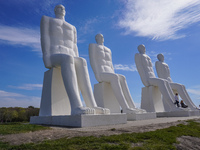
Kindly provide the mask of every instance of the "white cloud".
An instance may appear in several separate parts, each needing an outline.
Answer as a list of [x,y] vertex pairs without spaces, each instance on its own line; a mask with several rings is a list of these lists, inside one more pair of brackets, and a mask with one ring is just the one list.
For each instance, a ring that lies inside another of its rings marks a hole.
[[200,21],[200,0],[175,0],[177,1],[169,0],[124,0],[125,6],[123,14],[121,18],[118,23],[119,27],[124,28],[125,30],[125,34],[133,34],[137,36],[148,37],[157,40],[164,40],[181,38],[185,36],[182,32],[182,34],[178,33],[178,31],[187,27],[192,24]]
[[40,41],[40,37],[39,28],[37,29],[32,29],[24,27],[25,28],[19,27],[21,28],[8,26],[2,25],[0,25],[0,39],[1,43],[13,45],[26,46],[31,47],[33,51],[35,51],[41,54]]
[[199,103],[200,97],[200,85],[196,85],[196,86],[191,87],[187,89],[188,93],[189,93],[192,100],[196,105],[197,106],[199,106],[200,102]]
[[40,97],[28,96],[16,93],[8,92],[1,90],[0,91],[0,107],[26,107],[30,106],[39,107],[40,105]]
[[137,71],[136,66],[134,65],[125,65],[119,64],[115,64],[114,67],[115,70],[119,70],[128,71],[134,71],[132,72]]
[[99,19],[93,18],[91,19],[85,20],[84,22],[79,29],[78,29],[81,34],[85,34],[89,32],[90,34],[93,30],[92,26],[96,23],[99,22]]
[[43,85],[41,84],[24,84],[21,86],[15,86],[9,85],[8,87],[16,89],[29,90],[41,90],[41,89]]
[[199,97],[200,100],[200,86],[195,86],[190,88],[189,88],[186,90],[190,93],[195,95]]

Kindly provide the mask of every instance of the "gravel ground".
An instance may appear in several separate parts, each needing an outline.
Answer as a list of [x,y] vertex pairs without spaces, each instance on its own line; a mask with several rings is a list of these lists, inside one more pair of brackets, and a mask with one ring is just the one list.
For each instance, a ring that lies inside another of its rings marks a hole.
[[[187,119],[188,120],[192,119],[199,120],[200,120],[200,117],[173,117],[169,118],[160,118],[148,120],[134,121],[128,121],[127,124],[114,125],[95,127],[76,128],[56,127],[51,127],[51,130],[44,130],[32,132],[17,134],[5,135],[1,135],[0,138],[1,141],[8,142],[13,145],[18,145],[26,143],[35,143],[40,142],[44,140],[53,140],[66,137],[71,138],[71,137],[84,136],[94,136],[98,137],[103,135],[107,136],[111,135],[115,135],[125,133],[139,132],[156,131],[154,130],[165,128],[179,124],[185,124]],[[200,149],[200,139],[198,138],[184,136],[177,139],[180,143],[181,144],[176,144],[177,149],[180,149],[185,150],[184,148],[196,149]]]

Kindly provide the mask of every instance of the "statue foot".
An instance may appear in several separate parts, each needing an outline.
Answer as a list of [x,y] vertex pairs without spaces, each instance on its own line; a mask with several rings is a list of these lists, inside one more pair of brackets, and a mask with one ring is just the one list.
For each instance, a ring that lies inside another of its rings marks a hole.
[[87,114],[85,115],[89,114],[87,115],[91,114],[95,114],[95,112],[96,114],[95,109],[87,107],[78,107],[74,109],[72,109],[71,114],[72,115],[76,115]]
[[140,112],[138,113],[146,113],[146,110],[137,108],[132,108],[135,109],[138,111]]
[[110,114],[110,110],[106,108],[98,107],[93,107],[95,110],[97,115],[98,114]]

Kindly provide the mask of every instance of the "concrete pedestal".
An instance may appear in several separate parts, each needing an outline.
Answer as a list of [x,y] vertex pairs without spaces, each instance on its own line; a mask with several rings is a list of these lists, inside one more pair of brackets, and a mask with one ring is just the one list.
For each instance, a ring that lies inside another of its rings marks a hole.
[[148,112],[165,112],[165,108],[164,107],[162,98],[161,93],[158,88],[159,87],[152,86],[148,86],[150,87],[143,87],[142,90],[141,107],[141,108],[146,110]]
[[149,113],[144,113],[138,114],[140,113],[136,114],[137,113],[131,114],[127,114],[127,120],[130,121],[142,120],[155,119],[156,117],[156,113],[152,112],[147,112]]
[[112,114],[110,115],[76,115],[54,116],[35,116],[31,117],[30,122],[30,124],[48,125],[51,126],[58,126],[75,127],[83,127],[102,126],[109,125],[122,124],[126,124],[127,122],[127,118],[126,114]]
[[157,117],[186,117],[195,116],[199,116],[199,111],[173,111],[169,112],[158,112],[156,113]]
[[68,96],[65,89],[61,73],[61,69],[59,68],[52,68],[44,73],[43,87],[42,92],[42,96],[41,100],[39,116],[48,116],[67,115],[71,115],[71,108]]
[[[99,107],[102,107],[110,109],[110,112],[113,113],[120,113],[121,111],[119,103],[114,94],[110,84],[106,82],[102,82],[94,85],[94,94],[96,102]],[[128,121],[140,120],[151,119],[155,119],[156,117],[156,113],[154,112],[150,112],[152,113],[140,113],[142,114],[133,113],[127,114],[127,117]]]

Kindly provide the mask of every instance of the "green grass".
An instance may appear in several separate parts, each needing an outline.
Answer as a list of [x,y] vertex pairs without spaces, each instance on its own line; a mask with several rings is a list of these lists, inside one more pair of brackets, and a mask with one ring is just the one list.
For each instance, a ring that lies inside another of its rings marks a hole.
[[21,133],[33,131],[48,129],[51,129],[48,127],[46,127],[38,125],[34,125],[26,123],[20,123],[16,122],[18,123],[8,123],[0,124],[0,135],[11,134]]
[[[12,146],[6,143],[0,143],[0,149],[17,149],[24,150],[22,149],[35,150],[47,150],[45,149],[52,150],[50,149],[55,150],[53,149],[60,150],[64,149],[69,150],[102,150],[133,150],[131,149],[138,150],[172,150],[176,149],[174,145],[172,144],[177,143],[176,138],[184,135],[187,136],[200,137],[200,123],[199,123],[192,121],[188,121],[187,125],[180,124],[180,125],[170,127],[165,129],[161,129],[154,131],[142,133],[128,133],[119,135],[105,136],[99,137],[99,138],[91,136],[87,137],[76,137],[68,139],[68,137],[57,140],[52,141],[50,140],[41,142],[41,143],[36,144],[30,143],[32,144],[25,144],[17,146]],[[137,147],[133,147],[131,146],[135,143],[142,143],[142,145]]]

